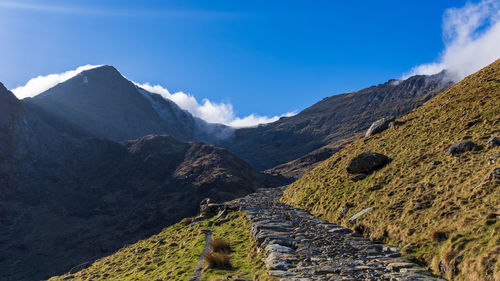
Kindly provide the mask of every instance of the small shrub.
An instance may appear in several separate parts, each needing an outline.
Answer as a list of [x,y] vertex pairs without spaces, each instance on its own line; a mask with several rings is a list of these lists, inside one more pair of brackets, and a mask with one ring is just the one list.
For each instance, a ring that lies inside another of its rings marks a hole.
[[186,226],[192,223],[193,222],[193,218],[191,217],[187,218],[185,218],[181,220],[181,223],[185,226]]
[[442,231],[433,231],[431,235],[431,240],[435,242],[440,242],[444,241],[448,238],[448,234],[446,232]]
[[210,247],[211,247],[213,252],[218,253],[224,253],[229,254],[231,251],[231,246],[229,242],[227,240],[223,239],[215,239],[210,242]]
[[203,256],[204,260],[209,268],[232,268],[230,255],[225,253],[217,253],[211,252],[209,253],[208,253]]

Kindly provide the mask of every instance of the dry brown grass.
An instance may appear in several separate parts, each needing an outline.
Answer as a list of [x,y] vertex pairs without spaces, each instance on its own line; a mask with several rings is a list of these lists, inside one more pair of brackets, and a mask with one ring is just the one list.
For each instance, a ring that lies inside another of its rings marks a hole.
[[209,244],[213,252],[218,253],[224,253],[228,254],[231,253],[231,246],[230,242],[224,239],[213,239]]
[[230,255],[226,253],[220,253],[210,252],[205,254],[204,254],[203,258],[208,268],[230,268],[232,267]]

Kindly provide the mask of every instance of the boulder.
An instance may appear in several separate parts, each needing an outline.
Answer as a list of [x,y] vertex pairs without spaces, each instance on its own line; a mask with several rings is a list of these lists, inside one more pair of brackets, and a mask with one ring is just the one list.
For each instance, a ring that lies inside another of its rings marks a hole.
[[383,118],[378,120],[373,123],[367,131],[365,135],[367,137],[381,132],[389,128],[390,123],[394,121],[394,118],[390,117],[386,118]]
[[480,150],[482,146],[480,146],[475,143],[471,141],[461,141],[453,144],[447,149],[447,151],[450,155],[455,156],[464,153],[468,151],[476,150]]
[[386,156],[382,154],[378,153],[370,152],[366,152],[359,155],[350,161],[346,167],[347,171],[352,174],[367,174],[386,165],[390,159]]

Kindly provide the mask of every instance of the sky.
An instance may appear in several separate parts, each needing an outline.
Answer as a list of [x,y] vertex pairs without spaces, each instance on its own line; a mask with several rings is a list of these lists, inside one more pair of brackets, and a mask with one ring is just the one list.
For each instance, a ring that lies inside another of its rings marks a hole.
[[404,78],[416,74],[432,74],[444,69],[452,69],[455,78],[460,79],[500,57],[500,0],[466,1],[459,0],[383,1],[201,1],[127,1],[123,0],[49,1],[0,0],[0,80],[19,97],[33,95],[34,91],[62,81],[82,70],[101,65],[113,65],[126,77],[141,86],[173,100],[186,110],[210,122],[218,122],[240,127],[275,120],[281,116],[294,114],[328,96],[358,90],[396,78]]

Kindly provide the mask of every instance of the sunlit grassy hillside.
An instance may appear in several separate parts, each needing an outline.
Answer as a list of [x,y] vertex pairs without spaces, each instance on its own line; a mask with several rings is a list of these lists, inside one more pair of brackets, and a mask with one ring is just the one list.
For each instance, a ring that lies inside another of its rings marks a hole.
[[[293,184],[284,194],[283,201],[302,208],[331,221],[354,227],[371,237],[404,247],[404,253],[429,265],[435,273],[454,280],[500,280],[500,181],[496,179],[488,180],[489,176],[495,168],[500,167],[500,157],[493,165],[489,159],[500,153],[500,147],[487,148],[486,143],[492,134],[500,133],[500,60],[465,79],[406,115],[398,119],[397,125],[377,135],[359,140],[349,145]],[[383,153],[393,160],[386,166],[357,182],[352,181],[345,168],[347,163],[356,156],[367,151]],[[467,152],[457,156],[450,156],[445,150],[452,144],[462,140],[470,140],[485,147],[481,150]],[[356,225],[350,225],[348,218],[367,207],[374,207],[356,221]],[[342,210],[348,209],[347,215],[341,216]]]
[[157,281],[188,280],[193,277],[196,266],[205,246],[205,235],[210,229],[214,239],[223,239],[231,244],[231,250],[229,254],[231,266],[222,268],[208,268],[207,264],[202,264],[203,268],[200,280],[226,280],[230,277],[237,277],[258,280],[275,280],[267,276],[267,271],[262,261],[262,253],[258,253],[251,239],[250,230],[250,224],[246,219],[243,212],[235,212],[222,219],[214,219],[198,222],[192,225],[185,225],[184,221],[164,229],[161,233],[123,248],[114,254],[96,261],[89,267],[74,273],[70,273],[49,279],[53,281],[58,280],[153,280]]

